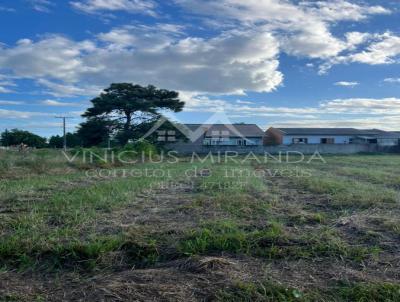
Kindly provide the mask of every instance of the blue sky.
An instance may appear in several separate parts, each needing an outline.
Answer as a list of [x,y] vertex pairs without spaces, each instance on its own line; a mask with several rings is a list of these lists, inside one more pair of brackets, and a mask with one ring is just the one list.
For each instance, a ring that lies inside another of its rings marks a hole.
[[183,122],[203,122],[215,112],[225,112],[233,122],[256,123],[264,129],[270,126],[381,128],[400,131],[400,1],[347,0],[319,1],[271,0],[222,0],[218,1],[198,0],[72,0],[68,1],[36,0],[0,0],[0,132],[6,128],[22,128],[47,136],[61,133],[60,122],[53,117],[61,114],[75,117],[69,121],[70,132],[81,121],[80,116],[93,98],[112,82],[130,82],[144,85],[153,84],[161,88],[178,90],[187,105],[184,111],[173,118]]

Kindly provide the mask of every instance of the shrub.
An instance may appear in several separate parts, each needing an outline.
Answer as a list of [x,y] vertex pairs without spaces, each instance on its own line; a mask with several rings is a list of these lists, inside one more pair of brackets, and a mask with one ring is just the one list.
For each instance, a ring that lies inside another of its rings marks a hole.
[[132,151],[136,152],[137,156],[141,156],[143,155],[147,157],[150,157],[158,154],[158,151],[155,145],[145,140],[141,140],[136,142],[127,144],[122,150],[125,151]]

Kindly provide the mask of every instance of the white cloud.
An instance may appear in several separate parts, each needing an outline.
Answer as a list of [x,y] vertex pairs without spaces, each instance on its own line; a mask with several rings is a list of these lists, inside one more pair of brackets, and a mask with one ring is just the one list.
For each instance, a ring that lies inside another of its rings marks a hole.
[[16,46],[12,48],[0,48],[0,67],[13,70],[13,75],[24,78],[37,78],[41,77],[60,78],[68,82],[77,81],[77,74],[82,73],[91,72],[95,69],[101,68],[101,66],[92,67],[83,63],[82,57],[95,49],[94,44],[89,41],[75,42],[61,36],[52,35],[44,38],[36,43],[28,39],[22,39],[18,41]]
[[9,93],[14,92],[12,90],[2,86],[0,86],[0,93]]
[[[14,92],[11,88],[15,87],[17,86],[15,82],[7,79],[8,78],[1,75],[0,76],[0,93],[10,93]],[[7,80],[2,80],[2,79],[6,79]]]
[[[319,106],[308,108],[277,108],[276,112],[285,114],[290,109],[292,114],[292,119],[288,119],[282,120],[283,115],[279,116],[279,120],[272,122],[273,126],[284,127],[345,127],[368,128],[380,128],[390,130],[400,130],[400,98],[371,99],[355,98],[353,99],[339,99],[322,102]],[[258,113],[254,112],[255,116]]]
[[1,81],[0,79],[0,85],[3,86],[11,86],[15,87],[17,86],[14,82],[10,81]]
[[57,97],[61,97],[84,96],[94,96],[100,94],[103,88],[97,86],[89,85],[85,85],[84,87],[80,87],[74,84],[69,84],[59,83],[51,81],[44,79],[38,79],[37,83],[49,89],[43,92],[43,93],[51,95]]
[[366,50],[355,54],[350,55],[348,58],[349,61],[354,62],[364,63],[373,65],[382,64],[388,64],[396,62],[397,57],[400,55],[400,36],[397,36],[389,32],[376,37],[378,41],[372,43],[368,46]]
[[156,6],[155,2],[148,0],[83,0],[79,1],[73,1],[69,3],[75,8],[82,11],[88,13],[93,13],[105,11],[125,11],[131,13],[141,13],[156,16],[155,10]]
[[348,50],[356,50],[358,44],[367,44],[367,46],[362,50],[353,51],[343,55],[340,55],[330,58],[320,66],[320,73],[322,74],[329,70],[333,65],[340,64],[359,63],[373,65],[393,64],[399,62],[400,52],[400,37],[390,32],[386,32],[382,34],[356,33],[352,32],[353,37],[347,35],[348,43]]
[[75,107],[80,105],[76,103],[66,102],[62,102],[54,100],[45,100],[40,103],[47,106],[60,107],[69,107],[73,106]]
[[313,58],[330,58],[338,55],[349,47],[348,42],[331,35],[330,26],[336,22],[343,21],[359,21],[376,14],[390,14],[389,10],[379,6],[372,6],[357,4],[342,0],[326,1],[302,1],[297,5],[291,1],[271,0],[260,1],[256,0],[243,1],[239,0],[203,1],[205,0],[175,0],[175,2],[194,13],[209,16],[214,16],[220,19],[222,23],[231,20],[241,23],[241,26],[261,27],[270,32],[277,32],[282,49],[289,54],[299,56],[305,56]]
[[381,6],[375,6],[361,5],[342,0],[322,1],[300,1],[298,6],[293,1],[271,0],[266,0],[262,1],[256,0],[250,0],[246,1],[238,0],[223,0],[219,1],[207,0],[175,0],[176,3],[196,14],[211,15],[224,19],[228,18],[245,22],[253,23],[261,21],[265,21],[269,23],[276,23],[278,22],[287,23],[291,26],[298,25],[302,22],[306,21],[307,16],[311,23],[318,20],[329,21],[337,21],[344,20],[356,21],[367,18],[369,15],[380,14],[389,14],[390,10],[386,9]]
[[184,28],[182,26],[171,24],[157,24],[153,26],[141,25],[133,26],[132,25],[115,28],[108,32],[98,34],[97,37],[100,41],[107,43],[108,48],[132,48],[155,52],[169,46],[175,42],[183,33]]
[[246,105],[252,104],[256,104],[254,102],[250,101],[236,100],[236,103],[239,104],[248,104]]
[[352,32],[348,32],[345,34],[346,40],[347,49],[351,50],[355,50],[359,45],[363,44],[369,40],[373,35],[369,34],[371,33]]
[[358,115],[371,116],[400,116],[400,98],[384,98],[380,99],[366,98],[355,98],[327,100],[320,102],[317,106],[301,107],[277,107],[250,101],[245,103],[231,102],[219,99],[212,99],[204,95],[193,93],[184,92],[181,97],[187,104],[188,111],[203,112],[225,111],[227,113],[232,113],[239,114],[243,116],[267,116],[271,115],[275,116],[292,115],[301,118],[305,115],[312,115],[316,116],[327,115],[337,115],[340,119],[344,116]]
[[317,15],[322,19],[328,21],[339,21],[343,20],[354,21],[359,21],[367,18],[368,15],[379,14],[390,14],[391,11],[381,6],[368,6],[352,3],[348,1],[342,0],[334,0],[332,1],[310,1],[302,2],[301,5],[307,7],[309,12],[313,12],[316,16]]
[[35,117],[49,117],[54,116],[54,115],[50,113],[36,112],[18,111],[14,110],[10,110],[0,109],[0,116],[1,118],[14,119],[27,119]]
[[282,38],[281,41],[283,50],[287,53],[291,55],[303,57],[318,58],[323,58],[323,59],[336,56],[337,55],[346,49],[346,44],[333,36],[326,30],[321,28],[319,32],[314,30],[301,32],[302,33],[295,33]]
[[356,81],[351,82],[345,81],[341,81],[334,83],[335,86],[339,86],[348,87],[352,88],[359,85],[359,82],[354,82]]
[[110,33],[101,34],[102,44],[95,41],[84,41],[76,42],[60,36],[50,36],[36,42],[29,40],[20,40],[15,47],[0,49],[0,68],[12,70],[15,77],[39,79],[39,83],[51,89],[54,94],[84,94],[87,87],[104,87],[112,82],[135,82],[141,84],[155,84],[156,86],[185,91],[195,91],[219,94],[224,93],[241,93],[248,91],[268,92],[277,88],[283,80],[283,75],[278,70],[279,63],[277,58],[279,51],[279,44],[271,34],[254,30],[240,31],[235,30],[225,32],[218,36],[208,39],[202,38],[182,37],[178,34],[144,27],[141,33],[135,28],[123,27],[125,35],[122,40],[110,39]]
[[0,6],[0,11],[7,12],[13,12],[17,11],[15,9],[10,7]]
[[100,33],[98,36],[99,39],[105,42],[107,42],[113,45],[121,47],[133,46],[137,40],[135,36],[126,28],[117,28],[105,33]]
[[[390,33],[379,35],[357,32],[349,32],[343,37],[337,37],[331,31],[332,26],[341,21],[360,21],[376,14],[387,14],[391,12],[380,6],[374,6],[341,0],[329,1],[231,0],[212,1],[202,0],[174,0],[177,4],[207,20],[212,17],[227,26],[223,31],[208,37],[189,36],[181,25],[169,24],[122,26],[97,34],[91,40],[75,41],[59,35],[50,35],[42,37],[37,41],[22,39],[13,47],[0,46],[0,69],[10,70],[15,77],[33,79],[46,88],[45,92],[54,96],[94,95],[112,82],[131,82],[154,85],[182,91],[215,94],[242,94],[247,91],[268,92],[278,88],[283,83],[283,75],[279,70],[279,56],[282,51],[290,55],[319,59],[323,62],[322,70],[328,70],[332,65],[355,62],[378,64],[394,62],[398,52],[398,37]],[[156,6],[154,1],[132,0],[86,0],[70,2],[75,8],[89,12],[124,10],[134,12],[154,13]]]
[[379,128],[391,130],[400,130],[400,98],[394,98],[373,99],[369,98],[357,98],[326,100],[314,106],[304,107],[278,107],[254,102],[254,104],[233,103],[225,100],[217,99],[212,99],[206,96],[193,93],[186,92],[182,94],[182,98],[187,104],[185,111],[210,113],[220,112],[225,114],[231,118],[241,119],[268,118],[270,124],[266,126],[307,127],[346,127],[369,128]]
[[0,100],[0,105],[21,105],[25,104],[25,102],[17,101],[12,101]]
[[326,100],[315,106],[303,107],[277,107],[261,104],[241,104],[237,102],[233,104],[225,100],[211,99],[206,96],[184,93],[183,98],[187,103],[188,111],[201,112],[223,112],[232,118],[267,118],[277,120],[271,124],[275,126],[312,127],[352,127],[369,128],[374,127],[379,128],[400,130],[400,98],[394,98],[373,99],[367,98],[357,98]]
[[339,99],[327,101],[323,102],[320,107],[323,112],[332,113],[337,112],[341,114],[367,114],[387,116],[394,115],[400,115],[400,98],[385,98],[381,99],[361,98],[351,98],[349,99]]
[[384,82],[391,83],[400,83],[400,78],[388,78],[384,79]]
[[49,0],[29,0],[34,10],[41,12],[49,13],[51,11],[51,7],[54,6],[54,3]]

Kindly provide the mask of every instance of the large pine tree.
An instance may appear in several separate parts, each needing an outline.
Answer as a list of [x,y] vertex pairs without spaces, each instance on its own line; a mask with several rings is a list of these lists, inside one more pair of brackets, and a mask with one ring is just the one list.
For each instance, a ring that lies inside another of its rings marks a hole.
[[126,143],[128,139],[132,136],[135,126],[155,119],[160,115],[160,111],[165,110],[170,110],[174,112],[178,112],[182,110],[184,106],[184,102],[180,101],[178,92],[162,89],[158,89],[151,85],[145,87],[128,83],[113,84],[97,97],[91,100],[92,106],[82,116],[89,118],[106,118],[109,120],[114,121],[121,125],[121,129],[123,132],[121,143]]

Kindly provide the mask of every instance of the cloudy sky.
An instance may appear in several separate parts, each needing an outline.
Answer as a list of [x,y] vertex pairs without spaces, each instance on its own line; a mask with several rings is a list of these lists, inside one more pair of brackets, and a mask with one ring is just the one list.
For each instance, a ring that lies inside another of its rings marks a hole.
[[53,117],[62,113],[75,118],[69,121],[71,131],[80,121],[80,115],[89,104],[89,100],[112,82],[130,82],[144,85],[153,84],[161,88],[178,90],[187,104],[184,112],[174,117],[183,122],[203,122],[215,112],[225,112],[233,122],[256,123],[261,126],[346,127],[400,129],[400,1],[356,0],[304,1],[292,0],[77,0],[0,0],[0,131],[6,128],[24,128],[43,135],[60,134],[59,121]]

